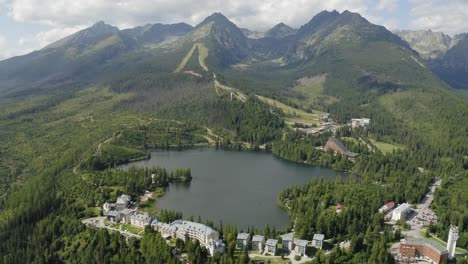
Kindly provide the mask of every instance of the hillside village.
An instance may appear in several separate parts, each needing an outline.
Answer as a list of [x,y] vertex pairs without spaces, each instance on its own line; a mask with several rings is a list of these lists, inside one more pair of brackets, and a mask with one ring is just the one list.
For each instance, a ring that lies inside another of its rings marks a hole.
[[[205,247],[210,255],[221,254],[225,253],[226,246],[218,231],[211,227],[204,224],[186,220],[176,220],[170,223],[165,223],[152,216],[147,212],[140,211],[129,195],[121,194],[115,203],[105,202],[102,207],[104,216],[82,220],[86,224],[98,228],[106,228],[112,231],[117,231],[127,237],[134,237],[139,238],[143,235],[144,229],[148,227],[160,233],[167,243],[172,243],[176,240],[180,240],[186,243],[187,240],[198,241],[201,246]],[[322,234],[315,234],[312,241],[306,240],[294,237],[294,233],[292,232],[281,235],[278,237],[268,237],[258,234],[244,233],[242,232],[237,234],[236,243],[237,250],[242,251],[247,250],[252,257],[262,256],[267,258],[281,255],[292,260],[297,259],[304,261],[311,258],[306,254],[310,254],[312,248],[319,249],[323,249],[326,237]]]

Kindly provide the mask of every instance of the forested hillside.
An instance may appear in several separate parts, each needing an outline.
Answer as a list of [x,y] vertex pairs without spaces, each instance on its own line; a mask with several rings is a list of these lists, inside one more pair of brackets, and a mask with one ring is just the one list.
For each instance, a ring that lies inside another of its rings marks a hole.
[[[445,239],[450,224],[458,225],[460,233],[459,247],[468,247],[468,206],[466,189],[468,164],[468,104],[432,73],[424,61],[398,37],[383,27],[371,24],[357,13],[324,11],[296,31],[282,23],[259,38],[249,38],[233,23],[221,14],[215,13],[194,27],[184,24],[163,25],[157,24],[126,30],[121,30],[101,22],[33,53],[0,62],[0,261],[6,263],[179,263],[159,233],[146,229],[141,240],[124,238],[114,233],[90,228],[80,222],[84,218],[99,215],[101,204],[125,192],[135,198],[149,187],[162,194],[170,182],[191,180],[190,167],[169,172],[163,168],[143,170],[115,171],[115,165],[149,157],[148,149],[181,149],[200,146],[241,150],[266,150],[283,159],[308,165],[317,165],[349,172],[349,178],[332,181],[316,179],[303,186],[289,187],[279,195],[278,202],[290,215],[297,236],[311,240],[314,233],[323,233],[332,244],[349,239],[352,247],[347,251],[336,248],[326,255],[322,250],[316,253],[314,263],[394,263],[387,247],[400,238],[399,231],[392,231],[376,210],[387,201],[418,203],[436,178],[442,180],[442,187],[436,191],[433,206],[440,220],[429,230]],[[217,228],[227,245],[226,254],[209,258],[206,250],[197,243],[188,242],[178,246],[192,263],[249,263],[248,254],[235,250],[237,228],[215,224],[206,219],[208,224]],[[355,160],[319,150],[333,133],[327,132],[317,136],[298,131],[297,127],[314,128],[319,124],[318,115],[326,112],[341,126],[333,134],[350,150],[361,155]],[[351,129],[346,125],[351,118],[369,117],[372,121],[368,127]],[[182,217],[179,212],[160,211],[157,217],[169,221]],[[335,210],[336,203],[346,206],[339,215]],[[274,239],[278,232],[268,230],[263,233]],[[386,152],[378,144],[393,147]],[[150,177],[152,173],[159,175],[154,183]],[[141,209],[152,207],[142,202]]]

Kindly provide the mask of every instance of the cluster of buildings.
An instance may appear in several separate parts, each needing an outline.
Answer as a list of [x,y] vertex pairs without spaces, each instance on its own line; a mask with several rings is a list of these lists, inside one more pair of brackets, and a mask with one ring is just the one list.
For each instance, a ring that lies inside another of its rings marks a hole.
[[367,127],[370,123],[371,120],[368,118],[358,118],[354,119],[351,119],[351,126],[352,128]]
[[[152,218],[147,212],[141,212],[136,209],[135,203],[131,202],[131,196],[123,194],[117,198],[116,203],[110,203],[106,202],[103,206],[104,214],[108,221],[115,223],[129,224],[136,227],[143,228],[147,226],[151,226],[156,231],[160,233],[166,239],[177,238],[187,242],[187,239],[199,241],[200,245],[205,247],[212,256],[218,252],[225,253],[225,245],[219,236],[219,233],[214,229],[203,224],[184,220],[177,220],[171,223],[164,223]],[[239,233],[237,236],[237,247],[240,249],[248,248],[250,244],[252,250],[262,251],[274,255],[278,253],[278,239],[271,239],[265,240],[265,237],[261,235],[254,235],[251,237],[249,233]],[[295,238],[293,233],[288,233],[280,236],[282,241],[283,249],[284,254],[296,253],[301,255],[305,255],[307,246],[309,241]],[[312,246],[322,250],[324,238],[324,234],[315,234],[312,241]]]
[[104,215],[111,223],[118,223],[129,224],[136,227],[143,228],[147,226],[151,226],[155,230],[161,233],[162,236],[166,238],[178,238],[184,241],[190,239],[199,241],[201,245],[208,249],[208,250],[212,256],[217,252],[224,253],[225,247],[224,243],[219,238],[219,233],[210,227],[202,224],[189,221],[177,220],[169,224],[160,222],[158,220],[154,219],[146,212],[140,212],[136,210],[135,204],[131,202],[131,197],[127,195],[120,195],[115,203],[106,203],[103,205]]
[[104,215],[110,222],[115,223],[131,224],[133,226],[143,228],[151,223],[152,217],[146,212],[140,212],[136,210],[135,204],[131,201],[131,197],[128,195],[122,194],[124,195],[119,196],[116,203],[107,203],[107,202],[103,205]]
[[405,262],[412,262],[418,260],[429,260],[437,264],[441,263],[448,259],[448,250],[443,247],[438,243],[434,241],[428,239],[422,238],[409,238],[401,240],[400,244],[399,253],[399,257],[400,261]]
[[453,259],[455,256],[456,243],[459,237],[458,232],[458,227],[454,226],[451,226],[449,232],[447,244],[447,247],[445,248],[438,243],[434,241],[428,239],[422,238],[409,238],[401,240],[398,255],[399,260],[402,262],[415,262],[419,260],[429,261],[432,263],[439,264],[444,262],[448,259]]
[[330,137],[327,142],[323,148],[323,151],[326,152],[330,150],[332,150],[335,155],[337,154],[341,154],[346,156],[349,160],[354,160],[360,154],[349,151],[339,140],[334,137]]
[[[276,239],[269,239],[265,241],[265,237],[260,235],[255,235],[251,238],[249,233],[239,233],[237,236],[237,247],[242,250],[250,244],[252,249],[253,250],[264,251],[269,254],[274,255],[278,254],[278,245],[279,241]],[[305,255],[308,242],[309,241],[305,240],[294,238],[294,233],[288,233],[280,236],[282,241],[282,250],[284,254],[297,253],[295,254]],[[312,241],[312,246],[317,248],[322,249],[324,238],[324,234],[315,234]]]

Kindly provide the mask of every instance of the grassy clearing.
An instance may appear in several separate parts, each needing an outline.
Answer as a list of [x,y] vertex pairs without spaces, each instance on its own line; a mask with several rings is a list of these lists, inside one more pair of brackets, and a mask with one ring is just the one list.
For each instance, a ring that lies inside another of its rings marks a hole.
[[132,226],[129,224],[123,224],[122,227],[122,229],[132,233],[134,234],[138,234],[139,232],[143,231],[143,229],[136,227]]
[[315,111],[312,113],[308,113],[302,110],[292,107],[273,99],[261,96],[257,96],[257,98],[271,106],[278,109],[282,110],[285,115],[285,119],[288,124],[300,123],[309,125],[316,124],[320,122],[319,117],[323,112],[313,110]]
[[202,68],[206,71],[208,71],[208,68],[205,62],[205,61],[208,56],[208,48],[202,44],[198,44],[197,47],[198,47],[199,59],[199,63]]
[[195,43],[183,59],[176,69],[175,72],[181,72],[186,66],[188,62],[193,55],[196,49],[198,50],[198,60],[201,67],[206,71],[208,71],[208,68],[205,62],[205,61],[208,56],[208,48],[202,44],[199,43]]
[[402,145],[393,144],[382,142],[377,141],[373,139],[370,139],[371,143],[375,146],[381,151],[385,154],[388,153],[390,153],[394,150],[403,149],[406,148]]
[[184,69],[187,63],[192,56],[194,52],[197,47],[197,44],[194,44],[187,54],[183,59],[176,69],[175,72],[179,72],[183,69]]
[[297,85],[292,89],[302,95],[302,98],[297,98],[295,101],[305,107],[309,107],[315,105],[320,101],[324,104],[328,105],[333,103],[337,101],[337,99],[333,97],[325,95],[324,90],[324,84],[327,78],[327,74],[316,75],[318,76],[308,77],[304,77],[298,80],[297,81]]

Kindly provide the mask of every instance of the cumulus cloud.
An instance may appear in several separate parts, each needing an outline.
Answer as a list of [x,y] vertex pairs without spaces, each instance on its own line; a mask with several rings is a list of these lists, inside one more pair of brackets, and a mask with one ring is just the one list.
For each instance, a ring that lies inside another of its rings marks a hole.
[[0,60],[4,59],[5,58],[9,55],[7,50],[7,46],[6,39],[3,35],[0,34]]
[[53,28],[49,30],[39,32],[35,34],[28,36],[22,37],[18,40],[18,44],[27,50],[27,47],[35,47],[37,48],[44,47],[54,42],[72,34],[86,27],[84,26],[76,26],[74,27],[59,27]]
[[375,10],[381,11],[394,12],[398,7],[398,0],[380,0],[377,4],[375,8],[377,9]]
[[153,22],[171,23],[183,21],[193,25],[200,22],[203,18],[214,12],[219,11],[227,16],[240,26],[255,29],[265,29],[279,22],[284,22],[294,26],[298,26],[308,21],[317,13],[323,10],[335,10],[342,11],[346,9],[366,14],[370,0],[331,0],[327,1],[317,0],[260,0],[256,1],[246,0],[229,1],[213,0],[202,0],[198,1],[186,0],[169,1],[165,0],[83,0],[79,1],[69,0],[13,0],[11,7],[10,14],[15,20],[20,21],[38,22],[54,26],[69,27],[79,25],[89,25],[98,20],[102,20],[122,28]]
[[[97,21],[103,20],[122,29],[152,23],[172,23],[185,22],[192,25],[198,24],[206,17],[214,12],[221,12],[240,27],[256,30],[267,30],[279,22],[283,22],[296,28],[306,23],[318,13],[324,10],[336,10],[340,12],[347,10],[359,13],[365,17],[371,17],[368,7],[373,5],[373,0],[255,0],[238,0],[234,1],[216,0],[202,0],[196,1],[188,0],[81,0],[0,0],[7,7],[9,17],[18,22],[25,22],[46,25],[51,29],[37,33],[33,33],[16,40],[19,44],[12,53],[19,54],[43,47],[78,30],[91,25]],[[371,22],[383,21],[381,17],[372,17]]]
[[[0,0],[0,11],[2,5],[7,7],[9,16],[16,21],[48,25],[49,30],[25,36],[20,40],[21,46],[38,48],[49,44],[84,27],[90,26],[97,21],[103,20],[122,29],[150,23],[171,23],[184,22],[195,25],[214,12],[221,12],[239,26],[255,30],[266,30],[279,22],[283,22],[296,28],[308,22],[314,15],[324,10],[350,11],[359,13],[373,23],[383,25],[389,29],[405,28],[416,29],[430,29],[451,34],[468,31],[468,24],[465,20],[468,16],[468,0],[408,0],[411,7],[409,23],[405,25],[400,24],[402,20],[397,16],[406,15],[396,11],[399,7],[399,0],[254,0],[237,0],[233,1],[217,0],[116,0]],[[386,12],[385,16],[378,12]]]
[[454,34],[468,31],[468,24],[466,20],[468,16],[468,1],[464,0],[453,0],[449,1],[443,0],[410,0],[412,7],[410,14],[412,18],[408,25],[412,29],[430,29],[434,31],[441,31],[450,34]]

